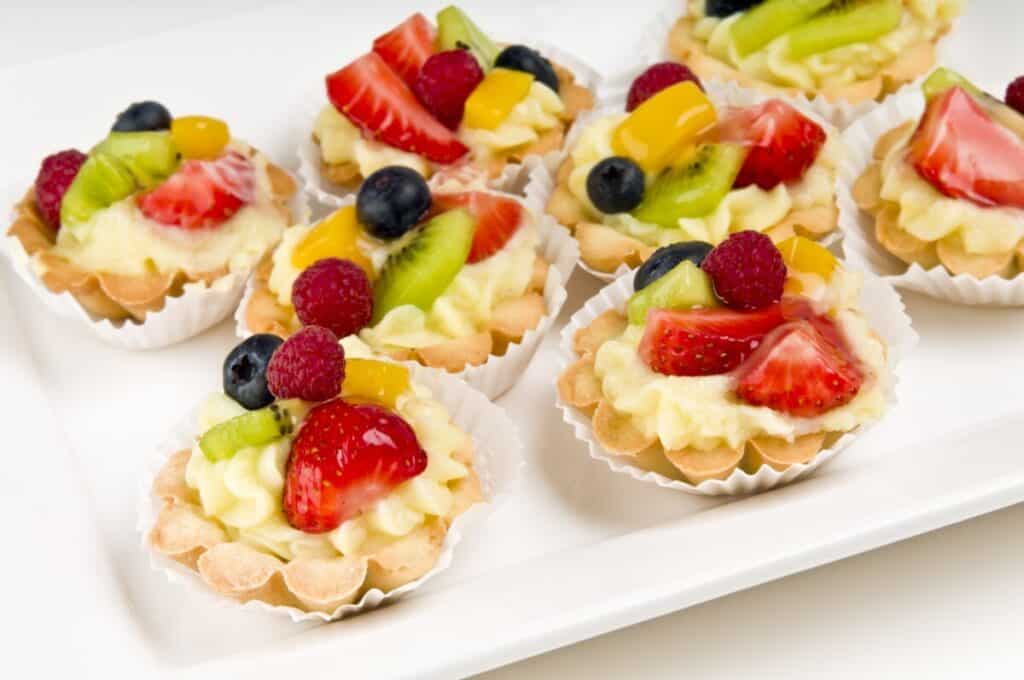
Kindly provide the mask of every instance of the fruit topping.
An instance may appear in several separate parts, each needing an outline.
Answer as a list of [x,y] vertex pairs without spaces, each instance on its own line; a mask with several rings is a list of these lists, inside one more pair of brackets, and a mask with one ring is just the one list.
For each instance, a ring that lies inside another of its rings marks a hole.
[[209,461],[215,462],[232,458],[240,449],[268,444],[292,433],[295,426],[295,418],[287,406],[273,402],[268,407],[242,414],[215,426],[202,435],[199,441],[199,447]]
[[373,43],[373,51],[381,57],[407,84],[412,87],[416,81],[424,64],[434,52],[434,45],[436,37],[436,30],[426,17],[417,12],[391,31],[375,39]]
[[134,177],[127,167],[117,158],[109,154],[99,152],[91,154],[80,168],[65,193],[60,205],[60,225],[67,227],[88,221],[94,213],[107,207],[133,194],[138,189]]
[[829,342],[812,324],[806,321],[794,321],[781,326],[765,339],[758,350],[746,361],[737,374],[737,396],[748,404],[764,406],[798,417],[814,417],[847,403],[855,397],[864,381],[864,377],[857,364],[845,351]]
[[343,349],[334,333],[324,327],[306,326],[286,340],[272,356],[267,369],[267,381],[271,392],[279,399],[300,399],[312,402],[326,401],[338,396],[345,373],[345,358]]
[[686,376],[701,376],[722,374],[737,368],[760,344],[767,334],[784,322],[780,305],[774,305],[755,312],[742,312],[726,309],[670,310],[654,309],[649,312],[644,335],[639,348],[640,357],[646,365],[654,371],[665,375]]
[[699,147],[686,164],[668,169],[652,183],[640,205],[632,213],[640,221],[658,225],[667,229],[678,229],[680,219],[702,217],[713,212],[732,188],[737,174],[743,164],[746,152],[742,147],[732,144],[706,144]]
[[255,198],[255,172],[251,163],[239,153],[230,152],[213,161],[193,160],[184,162],[175,174],[151,191],[139,195],[137,199],[139,208],[147,217],[164,225],[181,227],[187,229],[200,229],[218,226],[232,217],[243,207]]
[[103,152],[116,157],[125,165],[135,178],[138,185],[144,189],[149,189],[159,184],[176,171],[179,161],[178,150],[170,134],[165,131],[150,131],[146,132],[111,132],[106,139],[94,148],[92,152]]
[[588,175],[586,184],[588,196],[595,207],[603,213],[610,214],[628,212],[637,207],[644,197],[646,179],[643,170],[632,161],[624,157],[614,156],[603,160],[592,168]]
[[328,97],[334,107],[368,135],[401,150],[421,155],[434,162],[445,164],[453,163],[468,152],[468,148],[459,141],[452,132],[426,110],[406,84],[376,53],[371,52],[327,77],[326,82]]
[[341,338],[359,332],[368,324],[372,316],[373,295],[369,279],[363,269],[351,261],[337,258],[326,258],[318,261],[300,273],[293,285],[291,300],[297,316],[304,325],[325,327]]
[[742,231],[732,235],[712,250],[704,260],[702,268],[711,277],[716,295],[724,304],[735,309],[748,310],[760,309],[778,302],[781,298],[787,272],[782,256],[769,237],[756,231]]
[[559,92],[559,84],[557,75],[550,61],[534,49],[521,45],[511,45],[503,50],[497,57],[494,63],[494,67],[523,72],[533,75],[535,79],[557,93]]
[[1005,103],[1019,113],[1024,116],[1024,76],[1020,76],[1014,80],[1008,85],[1005,96]]
[[450,129],[457,130],[463,118],[466,101],[483,79],[484,74],[477,61],[468,50],[457,49],[433,55],[425,62],[413,87],[413,91],[419,99],[434,116]]
[[410,380],[408,368],[396,363],[369,359],[353,359],[346,360],[346,373],[342,388],[342,398],[351,401],[365,400],[374,402],[393,409],[399,396],[409,389]]
[[744,57],[766,45],[775,39],[808,20],[820,11],[832,4],[834,0],[766,0],[739,17],[730,28],[731,37],[740,56]]
[[826,248],[815,242],[800,236],[794,236],[779,243],[777,247],[787,268],[796,271],[816,275],[828,282],[831,278],[833,273],[838,264],[837,260]]
[[437,45],[439,51],[444,51],[463,48],[469,49],[478,60],[482,68],[486,71],[491,69],[499,52],[498,48],[484,32],[460,9],[454,6],[449,6],[437,13],[438,34]]
[[230,131],[226,123],[218,119],[204,116],[188,116],[174,119],[171,124],[171,135],[176,146],[184,158],[210,160],[218,157],[230,141]]
[[[974,98],[994,122],[998,123],[1009,129],[1022,139],[1024,138],[1024,110],[1015,110],[1010,103],[1013,98],[1012,85],[1008,89],[1005,103],[989,93],[983,91],[962,75],[949,69],[939,67],[922,83],[922,91],[929,102],[957,85]],[[1021,82],[1019,98],[1024,99],[1024,78]],[[1020,105],[1024,106],[1024,101],[1019,101]]]
[[634,291],[642,290],[668,273],[683,261],[690,261],[699,268],[707,255],[713,248],[711,244],[700,241],[687,241],[670,244],[657,249],[637,270],[634,276]]
[[227,356],[223,365],[223,391],[236,402],[248,410],[261,409],[271,404],[275,400],[267,385],[267,367],[272,356],[283,341],[280,337],[269,334],[256,334],[239,343]]
[[649,285],[631,296],[627,307],[628,317],[631,324],[644,324],[650,309],[691,309],[697,307],[716,307],[717,303],[709,276],[690,260],[683,260],[677,266]]
[[707,16],[723,18],[738,12],[744,11],[757,4],[763,0],[707,0],[705,4],[705,12]]
[[698,78],[687,66],[674,62],[662,62],[653,65],[640,74],[632,83],[628,93],[626,111],[631,112],[648,99],[665,89],[680,82],[691,81],[703,90],[702,84]]
[[431,207],[432,201],[430,190],[424,178],[412,169],[401,166],[388,166],[373,173],[364,182],[357,195],[356,208],[359,222],[365,225],[370,234],[382,240],[392,240],[400,238],[415,226]]
[[410,425],[398,415],[380,406],[369,404],[354,404],[338,399],[312,408],[292,444],[287,464],[283,498],[285,516],[292,527],[308,533],[323,533],[334,529],[377,503],[402,483],[419,475],[426,469],[428,458]]
[[677,160],[689,147],[693,146],[697,137],[715,124],[716,118],[714,106],[697,85],[689,80],[668,87],[641,104],[613,132],[612,147],[617,155],[629,157],[636,162],[647,172],[653,173],[658,172]]
[[68,149],[46,157],[41,164],[34,185],[34,195],[36,204],[44,220],[51,228],[59,229],[61,225],[61,205],[65,195],[79,171],[88,158],[86,154],[74,149]]
[[890,32],[899,26],[903,15],[903,4],[901,0],[847,0],[837,3],[790,31],[787,36],[789,55],[798,59],[854,43],[870,41]]
[[158,102],[152,101],[135,102],[118,115],[111,129],[115,132],[135,132],[165,130],[170,129],[172,117],[168,109]]
[[325,218],[309,231],[295,247],[291,256],[291,264],[301,271],[319,260],[335,257],[350,260],[362,268],[369,278],[374,274],[372,263],[358,246],[358,239],[362,230],[356,214],[356,206],[348,205],[339,209]]
[[532,74],[501,68],[494,68],[470,95],[465,104],[464,121],[468,127],[489,130],[494,130],[504,122],[519,103],[528,96],[534,80]]
[[389,257],[374,287],[374,313],[372,323],[376,324],[390,310],[403,305],[413,305],[425,311],[430,309],[435,299],[441,295],[454,280],[466,261],[474,236],[476,221],[467,211],[459,209],[447,212],[433,218],[416,231],[411,241],[403,248]]
[[435,197],[436,206],[441,212],[463,207],[476,221],[476,228],[466,262],[472,264],[485,259],[502,249],[518,229],[522,221],[523,211],[522,205],[514,199],[485,192],[466,192],[454,194],[441,194]]

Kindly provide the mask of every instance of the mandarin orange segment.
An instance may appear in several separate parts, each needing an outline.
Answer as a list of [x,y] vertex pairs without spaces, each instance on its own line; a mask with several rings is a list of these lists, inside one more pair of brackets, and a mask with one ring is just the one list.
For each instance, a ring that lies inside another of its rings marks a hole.
[[830,280],[837,265],[837,260],[827,249],[815,242],[800,236],[795,236],[780,242],[777,246],[788,268],[798,271],[817,275],[826,281]]
[[493,130],[506,120],[514,108],[529,94],[534,78],[532,74],[500,68],[494,68],[470,95],[465,104],[463,123],[471,128]]
[[171,123],[171,136],[177,148],[185,158],[210,160],[219,156],[230,140],[230,132],[227,124],[218,119],[204,116],[187,116],[173,119]]
[[345,361],[345,376],[342,388],[342,397],[347,399],[372,401],[391,408],[395,407],[398,397],[408,389],[410,381],[408,368],[395,363],[366,359],[351,358]]
[[372,280],[374,274],[371,260],[358,248],[358,238],[362,230],[357,217],[355,206],[345,206],[327,217],[312,229],[296,246],[291,257],[292,265],[298,269],[303,270],[319,260],[334,257],[350,260],[363,269]]

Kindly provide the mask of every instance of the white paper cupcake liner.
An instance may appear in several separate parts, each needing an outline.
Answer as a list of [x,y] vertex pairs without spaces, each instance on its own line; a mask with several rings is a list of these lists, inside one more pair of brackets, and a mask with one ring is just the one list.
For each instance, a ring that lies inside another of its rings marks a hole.
[[[861,435],[870,430],[876,423],[865,424],[844,435],[830,447],[822,450],[806,464],[795,464],[781,472],[763,464],[753,475],[738,468],[725,480],[710,480],[694,485],[637,466],[631,458],[607,452],[594,437],[591,417],[563,402],[559,396],[557,404],[562,411],[564,421],[573,427],[576,437],[587,444],[591,457],[607,464],[610,469],[639,481],[698,495],[720,496],[749,494],[774,488],[808,475],[845,450]],[[863,314],[888,347],[888,368],[892,375],[886,394],[888,412],[896,402],[897,366],[918,342],[918,335],[913,329],[902,300],[894,288],[883,280],[869,273],[865,273],[860,303]],[[559,374],[578,359],[572,349],[573,339],[577,331],[588,326],[601,314],[611,309],[624,310],[633,289],[632,275],[625,275],[615,280],[587,302],[570,320],[562,332],[558,352]]]
[[967,274],[953,275],[941,265],[926,270],[918,264],[908,265],[884,249],[874,236],[874,217],[858,208],[852,196],[852,187],[873,160],[873,151],[879,136],[909,120],[919,121],[924,112],[924,99],[920,90],[904,92],[889,98],[885,103],[851,125],[842,135],[849,153],[840,168],[840,228],[843,233],[844,256],[859,267],[871,270],[897,286],[956,304],[987,306],[1024,306],[1024,272],[1009,279],[997,275],[981,279]]
[[210,601],[222,606],[264,611],[287,616],[294,622],[336,620],[392,601],[415,590],[451,565],[456,547],[469,530],[503,503],[513,491],[524,465],[522,444],[516,427],[503,409],[493,404],[483,395],[450,375],[412,365],[412,381],[430,389],[434,398],[445,406],[456,425],[472,437],[474,444],[474,469],[480,481],[484,499],[457,517],[449,527],[436,563],[431,570],[418,579],[386,593],[378,589],[370,589],[355,603],[343,605],[331,613],[307,612],[294,607],[278,606],[255,600],[241,603],[212,591],[196,572],[152,549],[147,542],[148,531],[154,526],[162,502],[152,494],[153,481],[169,457],[178,451],[194,446],[197,435],[198,407],[175,426],[153,454],[140,490],[137,528],[140,532],[142,549],[149,554],[151,567],[163,572],[172,583],[179,583],[202,594]]

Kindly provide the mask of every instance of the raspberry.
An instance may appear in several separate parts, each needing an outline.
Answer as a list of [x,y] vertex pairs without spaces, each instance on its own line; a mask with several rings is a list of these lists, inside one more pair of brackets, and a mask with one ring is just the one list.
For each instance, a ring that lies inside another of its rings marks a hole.
[[751,310],[761,309],[777,302],[781,299],[787,272],[782,256],[769,237],[756,231],[741,231],[731,236],[712,250],[702,263],[702,268],[711,277],[716,295],[728,306],[736,309]]
[[356,333],[370,323],[373,307],[373,297],[370,282],[362,268],[348,259],[326,258],[317,261],[301,273],[294,283],[292,290],[292,302],[299,320],[306,326],[320,326],[330,330],[339,338]]
[[75,149],[68,149],[49,156],[43,160],[35,181],[35,198],[37,206],[46,223],[54,229],[60,229],[60,210],[63,197],[82,166],[89,156]]
[[652,96],[669,87],[683,81],[692,81],[703,91],[703,87],[697,76],[685,65],[673,62],[661,62],[650,67],[634,80],[629,90],[626,111],[631,112]]
[[325,401],[334,398],[340,393],[345,371],[345,354],[336,336],[328,329],[316,326],[307,326],[288,339],[274,352],[267,369],[267,382],[272,395],[281,399],[296,398],[313,402]]
[[434,54],[425,62],[413,87],[414,93],[432,114],[443,124],[453,130],[458,128],[463,117],[465,102],[484,77],[482,69],[474,56],[467,50],[457,49]]
[[1012,108],[1024,115],[1024,76],[1020,76],[1010,83],[1007,88],[1005,98],[1005,103]]

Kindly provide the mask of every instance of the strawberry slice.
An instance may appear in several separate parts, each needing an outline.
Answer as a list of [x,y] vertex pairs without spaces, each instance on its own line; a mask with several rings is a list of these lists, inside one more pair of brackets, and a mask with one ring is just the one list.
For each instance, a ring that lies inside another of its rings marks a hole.
[[377,53],[405,82],[410,88],[414,85],[424,63],[434,52],[434,46],[437,32],[435,28],[423,14],[417,12],[391,31],[374,39],[373,52]]
[[421,155],[434,162],[445,164],[453,163],[468,152],[468,148],[459,141],[455,134],[435,118],[425,109],[402,79],[373,51],[326,77],[327,96],[334,106],[367,134],[395,148]]
[[911,141],[908,159],[920,176],[945,195],[954,198],[968,200],[982,206],[1008,206],[1024,208],[1024,142],[1015,134],[993,121],[969,94],[958,86],[932,100]]
[[139,195],[136,200],[141,211],[146,217],[166,225],[192,230],[215,227],[228,220],[245,205],[253,201],[255,197],[255,172],[251,163],[239,153],[229,152],[212,161],[192,160],[184,162],[176,173],[151,191]]
[[428,458],[409,424],[392,411],[374,404],[358,404],[336,399],[311,409],[293,442],[287,465],[283,501],[285,515],[291,526],[309,533],[329,532],[374,505],[402,483],[420,474],[426,469]]
[[467,262],[471,264],[485,259],[502,249],[518,229],[522,221],[523,206],[516,200],[485,192],[467,192],[454,194],[441,194],[434,196],[434,209],[438,212],[443,212],[457,208],[464,208],[477,219],[477,225]]
[[738,372],[736,392],[740,399],[749,404],[766,407],[798,417],[814,417],[847,403],[855,397],[864,381],[864,377],[855,360],[831,342],[809,321],[793,321],[779,327],[766,337],[758,350],[747,359]]

